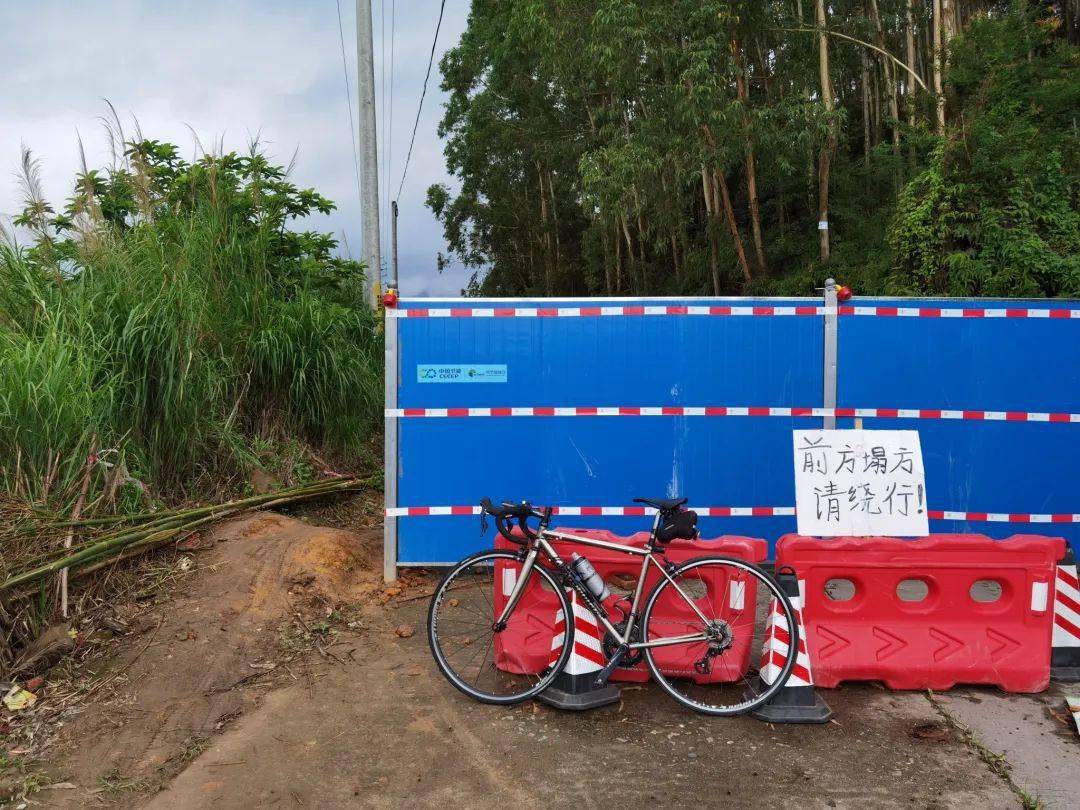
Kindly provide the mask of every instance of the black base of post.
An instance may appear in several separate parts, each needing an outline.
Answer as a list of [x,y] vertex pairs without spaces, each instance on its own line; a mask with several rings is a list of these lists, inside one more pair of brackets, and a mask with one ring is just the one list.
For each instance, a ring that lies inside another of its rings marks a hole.
[[538,700],[553,707],[565,710],[582,711],[610,705],[619,702],[621,698],[621,691],[611,683],[601,687],[595,687],[596,672],[574,675],[569,675],[564,672],[558,675],[551,685],[537,696]]
[[822,724],[828,722],[833,717],[833,711],[820,697],[813,686],[797,686],[795,687],[785,687],[765,704],[750,713],[753,717],[764,722],[773,723]]
[[1050,675],[1053,680],[1070,683],[1080,682],[1080,647],[1060,647],[1052,650]]

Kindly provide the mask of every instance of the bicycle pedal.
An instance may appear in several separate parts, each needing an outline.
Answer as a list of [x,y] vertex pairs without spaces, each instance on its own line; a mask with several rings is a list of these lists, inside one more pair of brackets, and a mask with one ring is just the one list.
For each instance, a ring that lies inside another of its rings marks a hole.
[[609,679],[613,672],[619,665],[623,657],[629,652],[630,648],[624,644],[617,647],[610,659],[607,663],[598,673],[594,681],[595,687],[601,687],[606,686]]

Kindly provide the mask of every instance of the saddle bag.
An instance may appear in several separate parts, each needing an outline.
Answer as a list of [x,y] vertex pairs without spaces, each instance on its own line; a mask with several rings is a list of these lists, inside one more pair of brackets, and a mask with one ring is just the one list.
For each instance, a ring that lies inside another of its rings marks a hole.
[[691,510],[681,510],[676,512],[662,515],[660,524],[657,530],[657,539],[661,542],[666,543],[676,539],[695,539],[698,535],[697,525],[698,514]]

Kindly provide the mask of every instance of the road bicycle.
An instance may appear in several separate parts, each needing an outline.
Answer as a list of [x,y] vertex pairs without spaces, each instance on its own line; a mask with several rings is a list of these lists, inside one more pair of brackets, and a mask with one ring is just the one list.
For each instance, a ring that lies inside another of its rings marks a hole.
[[[653,679],[675,700],[693,710],[715,716],[737,716],[763,705],[783,687],[797,660],[798,626],[792,604],[774,578],[753,563],[727,556],[699,556],[677,564],[667,559],[670,541],[697,539],[697,514],[683,507],[688,499],[634,499],[656,511],[648,539],[641,547],[550,528],[553,508],[535,509],[528,503],[494,505],[485,497],[480,510],[484,529],[487,515],[494,518],[499,534],[515,547],[482,551],[460,561],[445,574],[432,596],[428,617],[428,639],[437,666],[450,683],[467,695],[483,703],[510,705],[534,698],[551,685],[575,649],[575,621],[545,621],[525,605],[539,585],[549,604],[557,604],[562,617],[574,617],[572,599],[592,613],[604,635],[599,645],[591,638],[579,639],[603,662],[592,684],[603,687],[617,668],[636,666],[643,658]],[[556,551],[555,542],[595,548],[640,558],[640,570],[633,584],[614,594],[586,557],[573,552],[565,559]],[[550,660],[531,668],[500,654],[509,639],[538,639],[552,638]],[[646,579],[656,582],[646,596]]]

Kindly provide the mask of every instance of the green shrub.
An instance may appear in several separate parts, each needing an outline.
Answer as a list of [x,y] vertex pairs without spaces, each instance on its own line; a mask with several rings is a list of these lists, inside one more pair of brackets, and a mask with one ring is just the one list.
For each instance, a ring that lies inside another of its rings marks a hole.
[[92,447],[99,452],[93,475],[95,492],[114,498],[125,482],[147,487],[152,496],[172,499],[221,487],[255,458],[251,446],[296,437],[329,450],[337,459],[357,459],[379,421],[381,406],[381,337],[373,312],[363,304],[363,266],[334,256],[335,240],[323,234],[289,229],[295,219],[332,209],[332,203],[312,190],[299,189],[254,146],[249,154],[206,155],[192,164],[181,160],[174,146],[143,140],[129,144],[123,156],[109,170],[82,172],[68,206],[59,215],[40,197],[34,161],[24,156],[25,210],[15,223],[32,234],[30,245],[18,248],[11,239],[0,250],[0,451],[3,455],[3,488],[41,501],[52,495],[70,501]]

